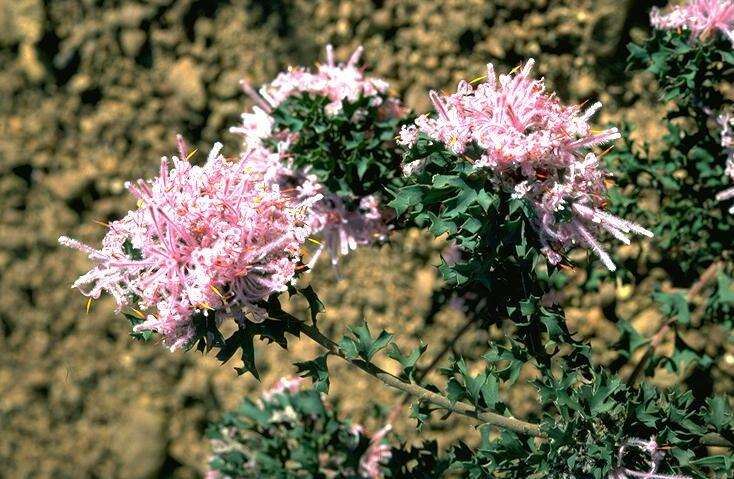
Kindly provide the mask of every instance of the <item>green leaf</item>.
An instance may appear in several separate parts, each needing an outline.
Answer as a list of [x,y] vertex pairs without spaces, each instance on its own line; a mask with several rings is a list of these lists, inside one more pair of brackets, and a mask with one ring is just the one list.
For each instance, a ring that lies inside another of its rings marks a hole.
[[415,371],[415,366],[418,360],[427,349],[427,345],[421,340],[419,346],[413,349],[409,355],[405,356],[395,342],[391,344],[391,349],[387,354],[387,356],[399,362],[402,368],[401,378],[409,381],[413,381],[413,375]]
[[715,396],[707,400],[707,403],[709,410],[708,418],[710,423],[719,431],[734,427],[734,416],[727,400],[725,396]]
[[392,340],[394,336],[384,330],[375,338],[372,337],[367,323],[364,321],[361,325],[354,327],[348,327],[354,337],[352,338],[345,336],[340,342],[340,346],[348,358],[353,359],[360,357],[367,361],[371,361],[372,357],[379,351],[385,348]]
[[309,308],[312,322],[315,326],[316,324],[317,315],[325,311],[325,306],[318,297],[316,293],[313,289],[311,285],[310,285],[305,288],[298,290],[306,299],[309,305]]
[[315,391],[322,393],[328,394],[330,383],[327,360],[328,352],[320,355],[313,360],[293,363],[297,368],[299,374],[303,377],[307,377],[312,379],[313,387]]
[[423,188],[419,185],[411,185],[399,189],[395,197],[388,205],[395,210],[397,215],[400,216],[404,214],[408,209],[420,202],[423,196]]

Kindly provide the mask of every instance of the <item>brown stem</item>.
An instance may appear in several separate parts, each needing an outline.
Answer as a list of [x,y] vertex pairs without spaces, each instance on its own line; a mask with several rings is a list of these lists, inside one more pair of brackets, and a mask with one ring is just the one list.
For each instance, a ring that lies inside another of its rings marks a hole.
[[433,368],[452,350],[455,344],[471,327],[474,323],[475,318],[470,316],[463,326],[456,332],[452,338],[446,341],[443,347],[428,365],[416,372],[415,381],[419,384]]
[[[663,323],[660,328],[653,336],[650,340],[650,344],[636,365],[626,382],[630,387],[634,384],[644,369],[655,350],[663,340],[666,334],[677,320],[673,317]],[[717,260],[710,265],[688,291],[686,300],[690,301],[700,294],[701,290],[715,277],[722,263]]]

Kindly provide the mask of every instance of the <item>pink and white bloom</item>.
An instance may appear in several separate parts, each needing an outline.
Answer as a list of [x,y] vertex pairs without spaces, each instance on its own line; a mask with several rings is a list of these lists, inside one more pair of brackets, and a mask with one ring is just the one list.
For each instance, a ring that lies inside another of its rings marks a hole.
[[[196,313],[212,314],[224,310],[241,319],[246,316],[255,321],[264,319],[264,313],[256,303],[286,289],[293,280],[300,261],[300,247],[311,231],[308,222],[308,209],[320,199],[317,195],[304,200],[265,179],[273,166],[264,168],[262,160],[249,162],[251,153],[232,161],[220,155],[222,144],[215,144],[203,166],[194,166],[186,160],[186,146],[179,140],[180,157],[172,157],[170,161],[163,157],[158,178],[128,184],[129,191],[138,198],[138,207],[119,220],[112,222],[99,250],[65,237],[59,239],[60,243],[87,253],[96,264],[92,270],[78,279],[73,285],[89,297],[98,298],[103,290],[115,297],[119,309],[133,305],[149,313],[146,320],[134,328],[138,331],[156,331],[172,350],[187,346],[195,336],[193,317]],[[139,257],[130,257],[125,250],[126,244],[138,252]]]
[[318,239],[319,246],[308,265],[313,266],[321,253],[325,250],[329,252],[332,264],[336,267],[340,256],[345,256],[359,247],[373,244],[385,240],[389,231],[386,214],[380,207],[380,201],[376,196],[372,195],[361,198],[358,209],[348,209],[341,198],[331,193],[325,193],[320,201],[315,204],[312,210],[310,225]]
[[[278,74],[274,80],[256,91],[246,81],[242,81],[243,90],[255,100],[260,109],[268,112],[277,107],[290,96],[306,93],[329,98],[331,102],[327,107],[327,113],[336,113],[342,110],[342,101],[355,101],[360,97],[373,97],[373,105],[377,106],[383,103],[380,95],[386,92],[389,86],[387,82],[378,78],[365,76],[363,69],[357,66],[363,52],[363,47],[358,47],[346,63],[335,63],[332,45],[326,45],[327,63],[317,65],[316,71],[301,67],[290,67],[284,72]],[[389,107],[394,108],[395,104]]]
[[[475,87],[464,81],[460,81],[456,93],[445,95],[431,92],[430,97],[438,114],[434,117],[423,115],[414,124],[420,132],[441,143],[458,155],[462,155],[470,144],[479,146],[482,154],[473,161],[476,170],[490,174],[492,180],[515,198],[524,198],[534,206],[537,218],[536,225],[545,254],[553,264],[560,262],[563,251],[575,245],[587,246],[599,257],[608,269],[615,271],[615,266],[596,238],[599,231],[605,230],[624,243],[630,243],[628,234],[633,233],[651,237],[652,233],[636,224],[616,217],[604,211],[606,191],[605,179],[608,174],[599,158],[590,149],[621,137],[616,127],[596,132],[592,131],[589,121],[602,105],[598,102],[586,109],[562,104],[555,95],[546,93],[543,80],[533,79],[530,74],[534,62],[531,58],[518,73],[496,76],[493,66],[489,63],[486,82]],[[415,142],[413,131],[398,140],[410,148]],[[405,166],[407,172],[416,171],[423,166],[416,161]]]
[[369,447],[360,459],[360,476],[370,479],[379,479],[383,477],[381,468],[392,456],[391,447],[383,442],[387,434],[391,431],[392,427],[389,423],[375,433],[371,438]]
[[690,31],[693,38],[705,40],[718,31],[725,35],[734,44],[734,0],[689,0],[686,4],[669,7],[665,13],[655,7],[651,10],[650,17],[651,24],[654,28],[662,30],[676,30],[681,29]]
[[263,393],[262,397],[264,401],[270,401],[275,395],[287,393],[294,394],[300,391],[303,383],[306,380],[302,377],[296,376],[294,377],[284,376],[277,381],[273,387]]

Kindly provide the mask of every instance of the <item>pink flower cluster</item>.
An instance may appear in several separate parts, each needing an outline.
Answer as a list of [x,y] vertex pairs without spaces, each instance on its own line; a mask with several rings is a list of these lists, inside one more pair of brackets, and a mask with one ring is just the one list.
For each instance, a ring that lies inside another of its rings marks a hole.
[[[386,213],[380,208],[380,198],[374,195],[359,198],[359,209],[348,208],[340,197],[330,192],[306,171],[296,171],[289,162],[289,146],[297,139],[297,135],[286,131],[273,131],[274,121],[270,113],[288,97],[304,92],[329,98],[331,102],[326,108],[327,113],[333,114],[341,111],[344,101],[355,101],[360,97],[371,97],[372,104],[380,107],[380,113],[388,117],[401,117],[406,113],[398,100],[391,98],[384,100],[382,96],[389,86],[381,79],[366,77],[361,69],[356,67],[363,50],[360,46],[351,56],[347,64],[338,64],[334,62],[332,45],[326,45],[327,63],[319,66],[315,73],[301,67],[292,67],[277,76],[275,80],[256,91],[248,82],[242,81],[243,90],[257,103],[251,112],[242,113],[242,125],[230,128],[230,132],[242,135],[245,151],[254,151],[256,156],[281,163],[272,170],[277,172],[275,181],[297,188],[302,196],[317,195],[323,199],[315,203],[310,212],[309,222],[318,246],[308,267],[313,266],[323,250],[328,250],[333,264],[337,265],[339,257],[347,254],[358,247],[384,240],[388,232]],[[278,139],[278,154],[268,152],[262,141],[269,138]]]
[[[553,265],[561,261],[561,253],[577,244],[592,248],[609,270],[615,271],[615,265],[596,239],[594,232],[604,230],[628,245],[630,232],[652,237],[651,232],[633,223],[614,216],[604,210],[606,189],[605,180],[607,173],[599,157],[588,150],[621,137],[616,128],[593,133],[588,121],[601,106],[598,102],[582,112],[579,106],[564,106],[553,94],[546,93],[543,80],[532,79],[530,73],[534,62],[531,58],[519,73],[496,76],[492,64],[488,65],[487,81],[475,87],[466,81],[460,82],[456,93],[448,95],[429,92],[437,113],[435,117],[423,115],[416,120],[414,125],[404,127],[399,140],[404,146],[411,147],[421,133],[443,144],[454,153],[473,163],[477,170],[490,172],[492,181],[516,198],[524,198],[534,206],[537,218],[536,224],[544,252]],[[481,155],[475,159],[463,154],[470,144],[481,148]],[[409,174],[424,167],[421,160],[404,165]]]
[[261,394],[264,401],[270,401],[275,395],[287,393],[293,394],[299,392],[305,379],[299,376],[293,377],[284,376],[277,381],[274,386]]
[[722,32],[734,45],[734,0],[690,0],[684,5],[673,6],[665,14],[655,7],[651,10],[650,17],[651,24],[655,29],[668,30],[686,29],[690,31],[693,38],[704,40],[708,38],[717,31]]
[[388,88],[388,83],[380,79],[365,76],[363,70],[357,67],[358,63],[363,52],[363,47],[358,47],[350,57],[346,64],[338,64],[334,62],[333,48],[330,44],[326,46],[327,64],[317,65],[317,72],[312,72],[308,69],[301,67],[291,67],[285,72],[280,73],[271,83],[267,84],[260,89],[260,94],[270,107],[276,107],[291,95],[302,93],[311,93],[315,95],[328,97],[331,101],[327,108],[327,112],[335,113],[341,111],[343,100],[356,101],[360,96],[367,97],[373,97],[373,105],[377,106],[382,103],[382,99],[379,95],[385,92]]
[[365,478],[372,479],[378,479],[382,478],[381,466],[387,462],[392,456],[391,447],[382,441],[391,430],[392,426],[388,424],[375,433],[370,440],[370,445],[360,460],[360,475]]
[[[195,336],[194,314],[226,310],[238,319],[264,320],[264,312],[255,303],[285,289],[294,278],[300,259],[300,247],[311,231],[308,222],[308,210],[319,197],[315,195],[304,201],[267,180],[270,168],[256,161],[250,162],[248,153],[236,161],[230,161],[220,154],[221,144],[215,144],[203,166],[193,166],[186,158],[186,148],[179,136],[180,157],[172,157],[173,168],[169,170],[169,160],[163,157],[158,178],[128,185],[129,191],[138,198],[138,207],[123,218],[110,224],[101,249],[97,250],[72,239],[61,237],[59,243],[84,251],[97,265],[73,284],[86,295],[96,299],[105,290],[116,299],[118,308],[136,307],[150,313],[144,322],[134,328],[138,331],[156,331],[172,350],[187,346]],[[131,246],[140,257],[129,256]]]
[[[719,115],[716,121],[722,129],[721,134],[721,145],[725,150],[727,157],[725,173],[734,181],[734,114],[727,112]],[[734,198],[734,187],[731,187],[717,194],[716,199],[720,202]],[[730,214],[734,214],[734,205],[729,210]]]

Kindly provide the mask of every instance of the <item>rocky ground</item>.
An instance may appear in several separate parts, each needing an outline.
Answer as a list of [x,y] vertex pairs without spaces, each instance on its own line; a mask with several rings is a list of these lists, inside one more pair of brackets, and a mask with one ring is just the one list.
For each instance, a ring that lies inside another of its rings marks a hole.
[[[160,156],[174,151],[174,134],[180,132],[205,153],[214,139],[236,149],[236,139],[226,132],[246,105],[237,80],[265,81],[289,64],[309,64],[321,58],[323,45],[331,41],[341,59],[363,43],[367,65],[390,81],[411,107],[425,111],[427,88],[451,89],[458,79],[480,77],[488,60],[509,69],[528,57],[536,57],[538,70],[566,101],[600,98],[606,104],[602,122],[621,118],[621,108],[648,133],[648,120],[657,116],[644,77],[629,78],[623,71],[626,42],[641,34],[651,2],[628,0],[378,0],[322,1],[291,0],[211,2],[185,1],[0,0],[0,371],[0,477],[197,478],[205,468],[208,446],[202,435],[207,424],[246,394],[257,394],[262,387],[250,377],[237,378],[232,368],[197,354],[169,353],[160,347],[135,343],[129,338],[127,322],[113,315],[113,302],[104,298],[85,312],[85,298],[68,288],[74,278],[90,267],[83,255],[56,246],[61,233],[96,244],[104,232],[95,222],[120,217],[132,203],[122,190],[124,180],[152,174]],[[382,249],[358,252],[341,268],[341,280],[325,265],[317,288],[329,309],[323,323],[335,336],[365,316],[373,326],[400,331],[400,344],[413,345],[419,336],[435,346],[462,321],[456,313],[442,313],[428,329],[422,323],[436,279],[431,265],[436,263],[441,246],[414,232],[404,234]],[[335,362],[332,397],[348,413],[374,427],[374,400],[397,401],[370,379],[352,375]],[[613,289],[598,297],[575,299],[569,313],[585,334],[600,334],[600,345],[610,344],[615,333],[603,310],[621,294]],[[266,386],[289,369],[290,357],[272,347],[259,349]],[[474,434],[469,423],[460,422],[437,425],[428,434],[445,439]],[[293,355],[309,360],[316,350],[305,343],[293,345]],[[477,333],[457,346],[458,351],[486,341]],[[645,309],[637,303],[623,314],[638,319]],[[533,407],[518,399],[515,405],[520,411]],[[641,317],[641,329],[657,320]]]

